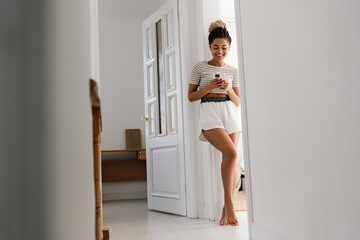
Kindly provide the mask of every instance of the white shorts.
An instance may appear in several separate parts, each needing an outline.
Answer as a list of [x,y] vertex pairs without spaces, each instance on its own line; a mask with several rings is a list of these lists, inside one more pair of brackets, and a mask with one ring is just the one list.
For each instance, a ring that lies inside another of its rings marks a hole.
[[201,130],[208,130],[218,128],[226,129],[225,130],[229,135],[236,132],[241,131],[241,120],[240,107],[238,107],[227,97],[222,98],[215,97],[201,99],[207,102],[200,102],[200,128],[199,139],[202,141],[207,141]]

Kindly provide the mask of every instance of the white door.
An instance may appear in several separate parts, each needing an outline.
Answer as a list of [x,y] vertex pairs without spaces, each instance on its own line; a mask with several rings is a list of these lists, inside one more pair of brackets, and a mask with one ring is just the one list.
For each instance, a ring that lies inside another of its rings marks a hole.
[[177,3],[176,0],[171,0],[143,22],[143,53],[144,59],[145,113],[147,119],[145,128],[146,134],[147,172],[147,182],[148,208],[150,209],[182,215],[186,215],[185,176],[183,135],[182,110],[182,101],[180,71],[178,17]]

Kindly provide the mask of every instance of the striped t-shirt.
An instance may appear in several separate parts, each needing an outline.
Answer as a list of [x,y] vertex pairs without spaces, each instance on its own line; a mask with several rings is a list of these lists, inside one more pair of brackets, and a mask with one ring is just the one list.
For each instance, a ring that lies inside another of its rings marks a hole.
[[[232,87],[239,87],[238,70],[234,67],[227,64],[221,67],[210,65],[205,61],[201,61],[194,65],[189,83],[191,84],[198,85],[200,89],[208,85],[212,80],[216,78],[214,74],[219,74],[221,79],[228,81]],[[227,94],[226,90],[220,89],[214,89],[208,93],[214,93]]]

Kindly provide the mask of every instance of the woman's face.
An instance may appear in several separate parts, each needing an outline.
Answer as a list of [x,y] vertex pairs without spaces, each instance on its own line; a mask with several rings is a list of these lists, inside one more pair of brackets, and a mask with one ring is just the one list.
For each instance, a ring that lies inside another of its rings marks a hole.
[[210,48],[213,58],[218,61],[223,61],[227,55],[230,49],[230,46],[227,39],[223,38],[218,38],[214,39],[210,46]]

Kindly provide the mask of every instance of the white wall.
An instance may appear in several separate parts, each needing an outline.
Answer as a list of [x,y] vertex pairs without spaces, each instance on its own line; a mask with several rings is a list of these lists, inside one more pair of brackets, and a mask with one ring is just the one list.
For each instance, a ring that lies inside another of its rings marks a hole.
[[145,146],[144,123],[141,119],[144,115],[144,96],[142,44],[142,21],[167,1],[163,0],[155,0],[149,1],[131,0],[109,0],[105,1],[101,0],[99,3],[99,22],[100,54],[101,88],[100,92],[101,98],[103,123],[102,144],[102,149],[125,149],[125,129],[140,128],[142,137],[141,138],[143,149]]
[[147,188],[146,181],[127,181],[125,182],[111,182],[103,183],[102,196],[103,201],[121,200],[126,199],[140,199],[147,198]]
[[144,93],[142,58],[142,19],[137,19],[114,17],[109,17],[102,15],[100,2],[100,49],[101,89],[100,91],[101,99],[103,127],[102,138],[102,147],[104,150],[113,149],[126,149],[125,138],[125,129],[141,128],[141,137],[142,147],[145,147],[144,123],[141,119],[144,114],[144,110],[143,91]]
[[[145,134],[144,121],[140,119],[145,115],[144,104],[143,60],[142,51],[142,21],[166,2],[165,0],[140,1],[141,0],[106,0],[108,1],[99,0],[99,31],[100,53],[100,71],[101,85],[100,92],[102,112],[103,127],[102,138],[102,149],[126,149],[125,136],[125,129],[140,128],[142,148],[145,148]],[[129,182],[103,183],[103,200],[146,197],[146,181],[133,181]],[[124,158],[120,154],[119,159]]]
[[13,0],[9,1],[1,0],[0,5],[0,110],[0,218],[0,239],[14,240],[16,239],[43,240],[47,239],[43,231],[46,227],[44,206],[46,202],[44,198],[45,193],[43,184],[45,179],[43,167],[45,160],[43,156],[44,130],[42,126],[44,119],[43,85],[45,81],[43,74],[43,56],[44,52],[43,45],[44,21],[42,8],[42,1],[35,0],[31,2],[31,6],[25,0]]
[[45,92],[44,96],[45,108],[45,120],[44,124],[45,132],[44,156],[46,160],[45,167],[45,192],[47,220],[49,224],[48,228],[43,230],[48,231],[47,239],[95,239],[95,210],[93,166],[92,133],[91,108],[89,97],[90,55],[90,2],[85,0],[73,2],[66,0],[64,1],[53,1],[47,2],[45,10],[46,14],[45,43]]
[[90,36],[91,34],[90,43],[90,77],[95,80],[96,80],[98,84],[98,88],[100,87],[100,83],[99,62],[99,17],[98,0],[91,0],[90,3]]
[[[188,200],[187,205],[188,217],[195,218],[209,216],[209,195],[210,189],[206,181],[208,177],[209,157],[209,145],[198,140],[199,124],[198,126],[199,110],[199,102],[191,103],[188,100],[187,91],[189,78],[194,64],[199,61],[207,58],[208,51],[207,38],[207,28],[205,22],[210,22],[214,15],[218,15],[218,11],[211,6],[215,5],[214,1],[210,2],[206,5],[203,0],[179,0],[180,22],[180,43],[183,93],[183,107],[185,150],[185,159],[187,188]],[[208,11],[204,11],[208,8],[212,8]]]
[[93,166],[91,112],[89,94],[90,57],[89,30],[90,26],[89,22],[90,18],[89,2],[84,0],[74,2],[66,0],[56,1],[37,1],[12,0],[0,2],[0,33],[0,75],[1,83],[0,92],[1,100],[0,129],[1,151],[0,166],[0,239],[14,240],[19,239],[39,240],[46,239],[58,240],[69,239],[95,239],[95,212]]
[[278,237],[272,238],[268,235],[267,239],[291,238],[309,240],[328,239],[357,239],[360,235],[360,177],[359,173],[360,167],[360,93],[360,46],[360,2],[355,0],[283,1],[245,0],[240,2],[245,71],[252,193],[256,232],[253,239],[263,239],[258,235],[261,231],[278,232]]

